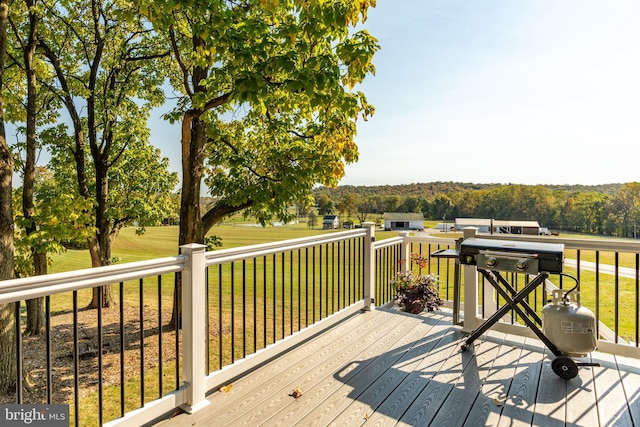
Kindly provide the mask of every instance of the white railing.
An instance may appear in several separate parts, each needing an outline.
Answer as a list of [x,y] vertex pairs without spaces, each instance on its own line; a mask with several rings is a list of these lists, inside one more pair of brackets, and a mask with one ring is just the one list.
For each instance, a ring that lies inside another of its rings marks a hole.
[[[405,233],[393,238],[375,242],[374,224],[366,223],[363,228],[300,239],[208,252],[203,245],[185,245],[178,256],[126,264],[0,282],[0,304],[8,304],[34,298],[73,293],[75,302],[78,292],[96,287],[120,283],[121,304],[127,305],[125,283],[133,281],[140,296],[140,318],[135,321],[145,325],[143,295],[144,279],[158,277],[158,312],[163,301],[161,276],[181,275],[182,291],[182,331],[171,336],[180,350],[175,354],[176,384],[170,391],[160,384],[156,397],[147,399],[145,390],[141,391],[141,404],[133,410],[123,410],[114,416],[102,415],[102,405],[98,423],[110,426],[146,424],[178,407],[191,413],[208,405],[206,394],[290,347],[300,344],[312,336],[361,310],[370,310],[393,299],[393,291],[388,284],[389,280],[414,251],[427,255],[436,250],[455,247],[456,239]],[[587,262],[582,256],[587,250],[595,253],[595,271],[584,282],[591,281],[594,273],[598,283],[584,287],[595,291],[600,305],[612,288],[609,283],[613,281],[617,291],[635,289],[634,299],[638,301],[638,276],[622,280],[618,273],[623,267],[637,272],[640,245],[635,242],[499,235],[494,238],[545,241],[564,244],[574,264],[568,267],[578,275],[588,275],[579,268]],[[492,292],[486,287],[481,287],[475,267],[463,267],[461,287],[463,330],[472,331],[497,305],[487,297]],[[622,334],[628,342],[637,343],[633,336],[638,334],[638,310],[636,301],[635,320],[631,326],[622,325],[618,316],[611,323],[603,314],[598,319],[614,335],[599,342],[599,349],[640,357],[636,344],[622,345]],[[428,270],[440,276],[440,290],[451,305],[455,260],[431,259]],[[614,260],[613,270],[605,270],[600,254]],[[73,353],[76,373],[78,369],[79,344],[75,337]],[[618,295],[613,295],[616,313],[626,310]],[[211,369],[209,353],[215,353],[219,366]],[[525,328],[514,325],[506,325],[512,331],[526,334]],[[145,332],[141,330],[140,352],[145,346]],[[73,399],[78,400],[83,393],[76,389]],[[210,333],[213,323],[220,329],[218,333]],[[158,335],[162,343],[162,325],[158,324]],[[98,393],[101,405],[102,385],[99,380]],[[121,384],[120,394],[123,400],[127,392]],[[479,289],[485,296],[485,305],[479,298]],[[257,324],[265,329],[259,338]],[[124,360],[125,348],[120,348],[120,357]],[[96,358],[101,361],[102,350],[98,349]],[[157,363],[161,366],[165,362],[160,356]],[[79,406],[74,401],[76,418]],[[120,331],[126,327],[120,319]],[[161,312],[157,323],[164,321]],[[236,340],[227,336],[237,333]],[[589,307],[598,313],[598,306]],[[74,301],[74,316],[78,310]],[[210,340],[216,340],[217,350]],[[146,375],[141,365],[142,377]]]

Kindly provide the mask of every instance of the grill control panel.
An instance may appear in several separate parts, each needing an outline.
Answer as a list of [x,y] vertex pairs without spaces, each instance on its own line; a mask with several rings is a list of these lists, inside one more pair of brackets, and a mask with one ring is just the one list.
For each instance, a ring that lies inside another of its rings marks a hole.
[[539,270],[539,262],[537,254],[518,253],[514,253],[494,251],[478,251],[476,262],[477,268],[481,269],[503,271],[524,274],[538,274]]

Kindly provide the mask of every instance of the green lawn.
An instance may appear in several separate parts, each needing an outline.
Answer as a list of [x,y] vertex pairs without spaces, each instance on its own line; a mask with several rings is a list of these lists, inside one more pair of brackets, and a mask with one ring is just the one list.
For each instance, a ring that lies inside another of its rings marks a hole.
[[[114,242],[112,249],[112,256],[118,259],[118,263],[124,263],[176,255],[178,251],[178,226],[148,227],[144,235],[137,235],[135,227],[124,228]],[[219,236],[222,240],[223,248],[229,248],[278,241],[334,232],[334,230],[308,229],[304,223],[281,226],[258,227],[245,223],[231,223],[214,227],[209,234]],[[64,253],[52,256],[51,273],[87,268],[91,267],[88,250],[69,250]],[[376,231],[376,238],[379,240],[397,236],[397,232]]]
[[[225,318],[220,325],[211,325],[210,334],[212,352],[209,359],[212,369],[216,368],[222,359],[224,364],[229,363],[231,357],[228,318],[233,310],[238,330],[235,340],[240,340],[242,328],[246,326],[247,350],[251,352],[257,349],[253,343],[254,332],[258,349],[264,346],[263,341],[271,342],[282,337],[285,329],[287,335],[298,330],[298,323],[305,324],[308,317],[305,313],[308,307],[320,314],[324,309],[314,302],[305,290],[294,290],[295,277],[281,277],[279,270],[276,279],[278,297],[274,300],[272,295],[273,277],[270,268],[261,265],[259,259],[256,268],[257,278],[256,295],[259,305],[252,309],[253,290],[252,265],[246,265],[248,309],[245,326],[238,324],[244,315],[239,300],[242,294],[241,265],[237,262],[233,270],[237,270],[233,286],[229,278],[229,265],[225,266],[223,285],[217,285],[217,267],[209,273],[211,278],[209,307],[211,320],[215,322],[221,310]],[[123,263],[177,255],[178,226],[150,227],[144,235],[137,235],[135,228],[124,228],[113,244],[113,256]],[[323,230],[309,230],[305,224],[299,224],[262,228],[240,223],[231,223],[215,227],[210,234],[220,236],[224,248],[235,247],[283,240],[334,232]],[[633,280],[620,278],[619,285],[621,302],[618,316],[620,334],[627,339],[633,339],[635,322],[632,304],[621,303],[633,300],[635,284]],[[50,272],[57,272],[91,267],[87,250],[70,250],[54,257]],[[613,290],[615,285],[611,276],[600,277],[599,315],[604,322],[613,326]],[[595,274],[581,271],[583,303],[593,309],[595,305]],[[441,262],[431,264],[430,269],[442,278],[441,293],[449,289],[451,299],[453,263]],[[140,287],[136,281],[125,283],[124,290],[125,306],[140,307]],[[172,306],[173,275],[167,275],[162,278],[162,299],[163,313]],[[94,424],[94,414],[86,409],[97,405],[97,396],[93,393],[82,400],[81,423]],[[157,311],[157,287],[151,283],[144,289],[145,309]],[[131,377],[127,383],[127,396],[133,397],[133,401],[127,400],[127,408],[135,408],[135,391],[140,383],[139,378]],[[69,297],[52,297],[52,309],[69,310]],[[154,379],[158,372],[152,369],[147,372],[149,376],[148,388],[145,394],[158,392]],[[85,307],[91,297],[90,290],[79,291],[79,307]],[[171,379],[175,374],[174,362],[166,362],[163,375]],[[397,236],[398,232],[386,232],[376,230],[376,241]],[[286,272],[289,265],[297,265],[297,255],[293,253],[291,261],[288,254],[282,261]],[[620,254],[620,265],[628,265],[634,261],[634,255]],[[613,254],[601,253],[600,262],[613,264]],[[581,259],[592,260],[596,257],[592,251],[581,251]],[[111,386],[104,389],[107,395],[118,392],[120,386]],[[433,236],[455,238],[457,233],[437,233]],[[108,408],[107,420],[117,415],[113,408]],[[278,314],[276,328],[272,331],[274,319],[273,306]],[[233,287],[235,295],[236,305],[231,304],[230,292]],[[268,338],[262,331],[265,321],[269,326]],[[220,337],[223,341],[222,355],[215,351],[220,343]],[[576,251],[567,251],[566,257],[576,258]],[[222,292],[222,306],[218,307],[218,292]],[[243,349],[240,341],[234,347],[237,353]],[[261,279],[265,268],[267,284]],[[294,266],[291,274],[297,276],[297,271]],[[263,306],[260,302],[266,298],[268,303]],[[319,290],[321,283],[311,285]],[[162,388],[171,387],[168,380]],[[566,268],[568,273],[575,274],[574,270]],[[222,330],[222,336],[217,331],[219,326]],[[255,331],[252,323],[256,318]],[[302,303],[297,302],[301,295]],[[236,359],[243,355],[235,354]]]

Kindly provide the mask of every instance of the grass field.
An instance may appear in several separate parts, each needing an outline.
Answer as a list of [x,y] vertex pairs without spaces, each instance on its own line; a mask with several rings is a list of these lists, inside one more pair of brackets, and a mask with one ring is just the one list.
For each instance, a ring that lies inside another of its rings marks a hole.
[[[293,290],[293,278],[280,276],[272,278],[270,267],[257,264],[258,278],[266,271],[268,291],[260,283],[255,292],[258,301],[269,301],[249,311],[247,321],[235,328],[245,328],[250,353],[255,350],[254,338],[262,348],[262,341],[272,342],[284,336],[285,325],[289,335],[307,321],[306,314],[302,320],[298,312],[301,306],[296,302],[301,293],[305,311],[312,300],[307,291]],[[124,228],[114,243],[112,252],[118,263],[123,263],[177,255],[178,226],[150,227],[145,235],[137,235],[134,228]],[[333,232],[325,230],[310,230],[303,224],[263,228],[241,223],[229,223],[214,228],[210,234],[220,236],[224,248],[228,248],[290,239]],[[617,286],[621,301],[632,301],[638,297],[635,280],[621,278],[615,284],[612,276],[595,277],[594,273],[582,271],[581,275],[584,304],[595,310],[595,282],[599,281],[598,309],[601,320],[612,326],[616,316],[613,291]],[[230,294],[235,291],[237,299],[241,294],[240,265],[233,267],[238,270],[233,286],[227,270],[223,286],[212,286],[209,303],[210,317],[215,320],[221,311],[227,319],[233,311],[237,322],[245,316],[240,307],[232,304]],[[141,306],[151,314],[145,318],[145,329],[153,329],[157,327],[153,313],[158,312],[158,290],[156,285],[150,284],[125,283],[123,290],[124,305],[133,310]],[[211,325],[210,337],[212,349],[217,349],[223,339],[222,352],[212,351],[209,360],[214,370],[219,363],[226,364],[232,359],[229,335],[232,328],[227,320],[219,320],[217,326]],[[157,365],[145,369],[145,401],[153,399],[158,387],[157,376],[167,378],[161,387],[165,392],[171,389],[171,378],[175,377],[175,362],[169,361],[163,362],[163,372],[158,371]],[[54,257],[50,272],[66,271],[91,267],[87,250],[70,250]],[[619,303],[617,317],[620,336],[633,341],[636,323],[634,304]],[[133,409],[139,404],[140,370],[126,377],[126,409]],[[89,409],[97,406],[97,393],[91,392],[81,399],[81,425],[92,425],[96,423],[95,413]],[[162,311],[166,312],[172,305],[173,280],[170,274],[161,278]],[[60,313],[69,312],[69,295],[52,298],[52,310]],[[119,385],[105,387],[104,393],[111,404],[118,401]],[[158,338],[164,339],[156,334],[146,338],[144,348],[148,358]],[[91,298],[90,289],[78,292],[79,307],[85,307]],[[620,265],[633,266],[635,254],[619,254]],[[613,253],[601,252],[600,263],[613,264],[615,260]],[[397,236],[398,232],[386,232],[376,230],[376,241]],[[596,260],[594,251],[581,251],[580,258],[589,261]],[[460,233],[434,233],[435,237],[459,238]],[[109,419],[118,416],[117,408],[109,407],[105,416]],[[440,273],[442,277],[452,277],[452,265],[448,265]],[[171,333],[166,337],[165,352],[171,348]],[[281,260],[287,268],[296,262],[289,258]],[[247,286],[246,295],[250,301],[253,297],[252,286]],[[269,336],[261,332],[264,323],[269,323]],[[575,258],[577,254],[574,250],[567,250],[566,258]],[[216,289],[220,289],[222,305],[218,307],[218,297]],[[278,298],[273,299],[272,288],[277,286]],[[254,267],[247,265],[246,270],[250,278]],[[235,351],[243,351],[243,344],[236,344]],[[321,312],[323,308],[311,302],[311,306]],[[165,324],[171,313],[163,313]],[[132,364],[135,364],[136,353],[131,353]],[[453,283],[443,283],[444,288],[451,288]],[[567,279],[565,287],[574,285]],[[575,274],[575,270],[567,269],[567,273]],[[236,361],[243,354],[234,354]],[[139,329],[134,319],[132,327]],[[217,272],[209,272],[215,279]],[[254,327],[251,323],[257,319]],[[275,319],[278,312],[277,326]]]
[[[134,227],[124,228],[114,242],[112,249],[112,256],[117,259],[119,263],[124,263],[176,255],[178,251],[178,226],[148,227],[144,235],[137,235]],[[222,240],[222,248],[229,248],[278,241],[334,232],[333,230],[308,229],[304,223],[281,226],[260,227],[245,223],[232,223],[214,227],[209,234],[219,236]],[[91,267],[88,250],[69,250],[64,253],[52,256],[51,273],[87,268]],[[397,232],[376,231],[377,240],[398,236]]]

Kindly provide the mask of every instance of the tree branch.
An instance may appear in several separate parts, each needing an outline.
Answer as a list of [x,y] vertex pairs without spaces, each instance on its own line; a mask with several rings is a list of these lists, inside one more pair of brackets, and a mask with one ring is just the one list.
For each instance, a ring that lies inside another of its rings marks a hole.
[[223,200],[216,202],[212,208],[210,209],[202,216],[203,232],[205,234],[218,222],[228,215],[251,207],[254,203],[253,199],[248,199],[240,205],[233,206],[228,204]]

